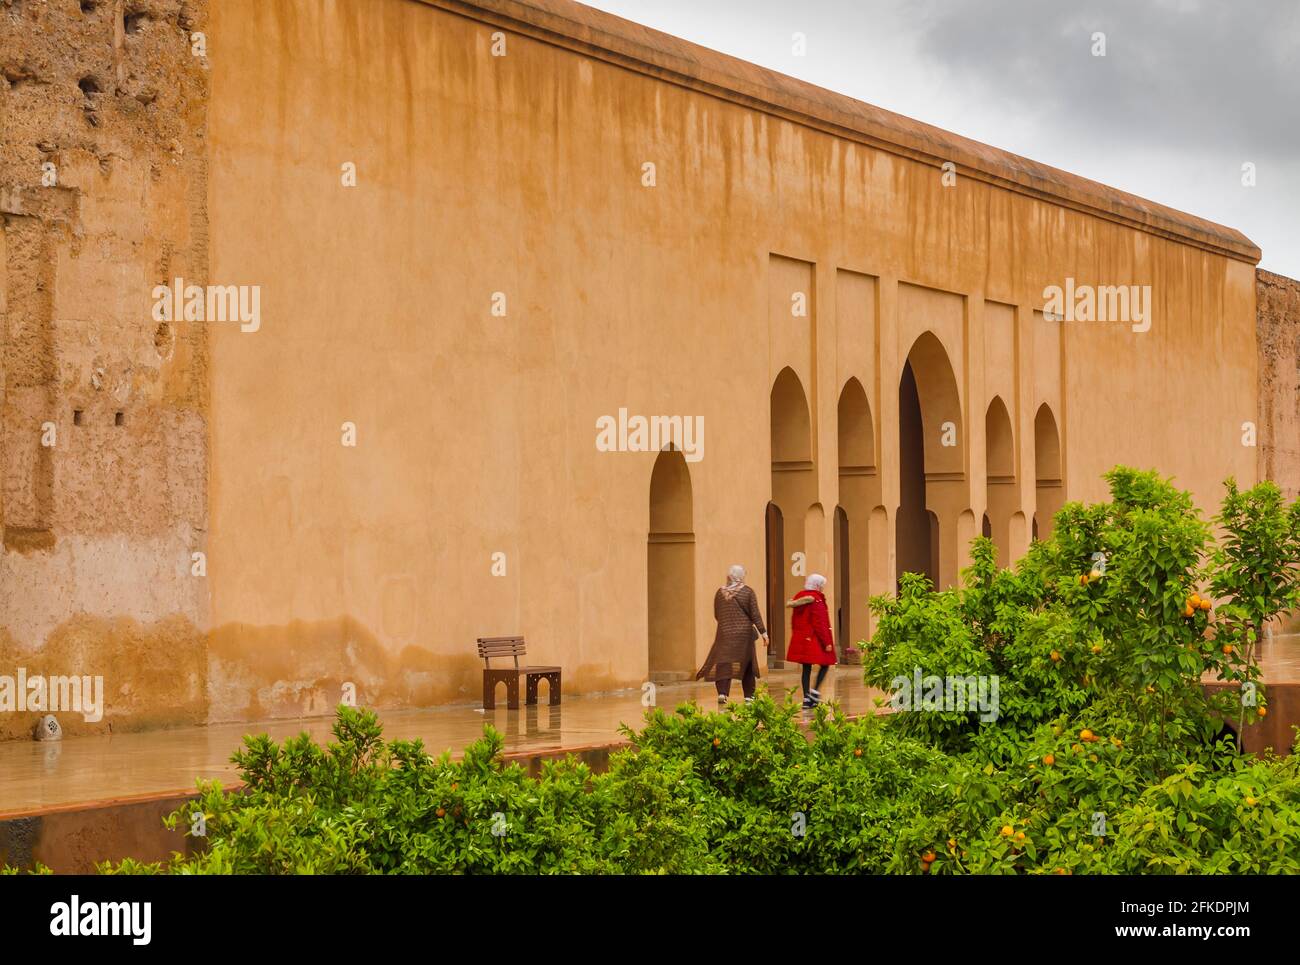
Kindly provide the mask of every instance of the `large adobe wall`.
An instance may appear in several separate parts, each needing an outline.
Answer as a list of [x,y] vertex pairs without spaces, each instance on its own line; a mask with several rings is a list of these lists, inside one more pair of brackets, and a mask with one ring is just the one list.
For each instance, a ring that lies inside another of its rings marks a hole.
[[1300,498],[1300,281],[1261,270],[1257,274],[1258,296],[1258,331],[1260,415],[1259,476],[1276,481],[1290,499]]
[[[786,517],[784,547],[830,575],[840,505],[852,551],[850,636],[865,635],[865,594],[890,589],[898,556],[926,535],[900,468],[900,418],[924,433],[925,499],[940,517],[936,552],[949,579],[985,511],[1012,557],[1060,499],[1102,496],[1101,472],[1117,461],[1156,466],[1212,504],[1223,476],[1254,479],[1254,453],[1240,445],[1240,423],[1257,419],[1254,247],[1238,234],[562,1],[238,0],[105,0],[0,0],[0,416],[0,523],[0,672],[104,674],[109,708],[97,726],[60,714],[70,731],[328,712],[349,682],[364,703],[385,708],[477,697],[476,635],[523,632],[537,661],[563,664],[567,692],[639,685],[651,672],[690,669],[712,640],[711,594],[731,562],[745,562],[763,599],[764,511],[772,499]],[[151,289],[176,276],[195,284],[260,286],[261,329],[154,321]],[[704,418],[704,457],[697,462],[596,448],[596,420],[620,411]],[[1043,320],[1043,288],[1078,283],[1152,285],[1153,327]],[[900,413],[899,381],[911,356],[921,410]],[[37,715],[3,714],[0,737],[26,734]],[[936,443],[945,422],[956,426],[956,447]],[[647,637],[672,651],[654,668]],[[951,160],[959,179],[944,188],[939,164]],[[57,444],[39,445],[45,421],[55,422]],[[192,572],[193,553],[206,551],[206,576]],[[59,181],[41,185],[47,159]]]
[[[855,614],[893,579],[895,518],[900,497],[898,388],[904,360],[924,333],[923,422],[958,422],[960,444],[929,482],[943,513],[943,571],[953,573],[987,505],[986,411],[996,393],[1009,412],[1011,464],[998,473],[1016,515],[1013,549],[1024,549],[1038,501],[1103,496],[1102,472],[1117,461],[1161,468],[1210,506],[1225,475],[1254,480],[1255,453],[1241,445],[1241,423],[1257,418],[1254,249],[1238,235],[866,109],[571,4],[381,0],[363,5],[283,0],[227,0],[212,9],[211,276],[224,284],[262,285],[262,330],[212,332],[211,716],[218,718],[324,711],[349,680],[366,702],[388,706],[474,698],[478,691],[476,635],[523,632],[539,661],[564,665],[567,690],[636,686],[647,677],[648,596],[678,601],[690,656],[698,661],[712,638],[711,595],[731,562],[744,562],[763,596],[764,508],[776,491],[789,527],[785,544],[828,571],[835,506],[856,499]],[[704,416],[705,458],[688,466],[691,513],[650,514],[655,452],[599,452],[596,420],[619,412]],[[1044,287],[1075,283],[1152,285],[1153,327],[1043,321]],[[839,400],[853,378],[870,406],[870,464],[842,463]],[[779,380],[782,400],[807,398],[812,424],[786,454],[772,451],[769,396]],[[1040,485],[1035,419],[1045,403],[1060,429],[1059,486]],[[687,584],[648,583],[651,558],[689,566]],[[939,163],[952,153],[959,182],[944,188]],[[807,294],[808,315],[791,317],[791,294]],[[343,423],[356,425],[357,446],[341,445]],[[492,315],[494,292],[506,295],[506,316]],[[356,187],[341,183],[345,163],[356,164]],[[656,164],[656,186],[643,184],[644,163]],[[505,35],[505,56],[492,56],[495,31]]]
[[[204,29],[205,3],[194,0],[0,0],[0,438],[0,673],[102,675],[108,711],[103,721],[87,725],[79,714],[58,714],[68,732],[206,721],[206,585],[191,575],[191,552],[203,550],[207,526],[207,350],[199,327],[160,325],[150,317],[150,290],[174,272],[203,279],[206,272],[206,64],[192,54],[189,34]],[[39,713],[0,713],[0,738],[29,735]]]

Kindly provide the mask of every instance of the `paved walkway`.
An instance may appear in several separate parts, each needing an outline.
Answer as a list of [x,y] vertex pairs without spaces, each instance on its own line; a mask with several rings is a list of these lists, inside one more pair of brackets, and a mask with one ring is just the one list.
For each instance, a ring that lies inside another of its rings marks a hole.
[[[332,717],[249,723],[238,723],[103,736],[76,737],[50,744],[22,741],[0,742],[0,813],[164,792],[192,790],[196,779],[236,782],[239,775],[228,759],[247,733],[266,733],[279,740],[307,730],[318,742],[329,740]],[[431,754],[449,750],[456,756],[481,735],[484,723],[489,721],[506,736],[506,751],[556,750],[610,743],[619,739],[618,726],[625,722],[639,728],[644,712],[639,689],[599,695],[569,696],[556,708],[544,704],[511,712],[500,705],[493,713],[467,705],[379,713],[387,739],[420,737]],[[860,666],[842,666],[830,675],[822,691],[848,714],[862,714],[875,711],[874,696],[863,684]],[[666,709],[693,700],[710,709],[716,708],[716,694],[711,684],[685,683],[658,686],[657,705]],[[798,669],[772,671],[763,681],[775,692],[798,688]],[[739,683],[733,684],[733,700],[741,697]]]
[[[237,771],[228,759],[247,733],[267,733],[278,741],[306,730],[318,741],[328,741],[332,718],[304,719],[230,724],[104,736],[70,738],[51,744],[22,741],[0,742],[0,813],[164,792],[193,790],[196,778],[237,782]],[[387,738],[421,738],[432,754],[450,751],[456,756],[481,735],[484,722],[490,722],[506,736],[506,751],[543,751],[604,745],[619,739],[618,726],[625,721],[639,728],[644,712],[639,689],[599,695],[567,696],[559,707],[543,705],[512,712],[501,706],[489,713],[473,705],[444,706],[432,709],[380,712]],[[874,699],[880,694],[865,687],[859,666],[840,666],[829,676],[823,691],[849,715],[878,712]],[[1261,663],[1266,683],[1300,683],[1300,635],[1286,634],[1267,639],[1262,648]],[[656,703],[667,710],[689,700],[714,709],[717,700],[711,684],[685,683],[659,686]],[[798,689],[798,668],[772,671],[764,681],[779,693]],[[740,698],[739,683],[733,685],[733,697]]]

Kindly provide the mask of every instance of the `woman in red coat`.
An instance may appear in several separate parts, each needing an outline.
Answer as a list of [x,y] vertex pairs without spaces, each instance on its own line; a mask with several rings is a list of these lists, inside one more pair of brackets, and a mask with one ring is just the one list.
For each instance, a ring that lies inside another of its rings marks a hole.
[[[786,657],[788,661],[802,664],[802,688],[804,695],[803,708],[814,708],[821,700],[820,688],[831,666],[837,663],[829,617],[829,612],[823,589],[826,584],[826,577],[814,573],[807,578],[804,589],[786,604],[793,608],[791,638]],[[818,673],[815,685],[810,687],[812,665],[818,665]]]

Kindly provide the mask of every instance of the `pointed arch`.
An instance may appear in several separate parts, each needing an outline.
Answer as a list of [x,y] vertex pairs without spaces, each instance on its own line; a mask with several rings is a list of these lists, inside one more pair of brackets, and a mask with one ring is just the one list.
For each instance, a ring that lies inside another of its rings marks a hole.
[[1038,409],[1035,416],[1035,478],[1037,507],[1034,518],[1038,538],[1045,539],[1051,535],[1055,513],[1064,505],[1065,497],[1060,436],[1057,420],[1049,405],[1044,402]]
[[[794,553],[808,553],[806,525],[808,508],[816,499],[816,477],[808,396],[798,376],[791,367],[785,367],[777,375],[770,392],[771,500],[776,512],[768,510],[766,524],[769,530],[769,547],[776,543],[782,547],[783,558],[776,559],[769,552],[767,586],[782,586],[785,590],[777,599],[768,599],[768,613],[774,620],[781,619],[782,633],[770,633],[772,664],[780,666],[785,651],[779,648],[786,615],[782,605],[784,600],[802,588],[802,578],[793,575],[789,562]],[[780,533],[772,534],[771,526],[780,525]]]
[[1011,562],[1010,520],[1018,507],[1018,489],[1016,485],[1014,431],[1008,408],[1000,396],[995,395],[987,408],[985,417],[987,533],[997,546],[998,552],[997,560],[1000,566],[1009,566]]
[[910,368],[915,380],[922,418],[926,474],[963,474],[965,445],[960,392],[952,364],[942,343],[931,331],[925,331],[917,338],[907,356],[906,366]]
[[810,461],[812,457],[811,440],[811,426],[808,400],[798,376],[790,367],[785,367],[778,375],[773,385],[770,396],[770,417],[773,463],[796,463]]
[[690,678],[695,662],[695,617],[694,594],[695,566],[693,519],[693,493],[689,467],[681,451],[670,448],[658,454],[651,475],[649,498],[649,525],[647,543],[647,651],[649,680],[666,681]]
[[833,587],[837,619],[837,644],[845,654],[857,654],[851,643],[870,636],[869,611],[865,604],[870,596],[870,529],[872,512],[881,504],[881,481],[876,458],[876,431],[868,397],[860,381],[851,376],[841,389],[837,412],[840,505],[836,508],[833,529],[835,541],[835,579]]
[[866,393],[858,379],[850,377],[840,393],[837,415],[839,465],[841,474],[854,470],[873,470],[876,464],[875,451],[875,431],[870,407]]
[[960,392],[954,369],[944,346],[933,332],[925,331],[915,340],[906,358],[899,380],[900,504],[896,522],[896,576],[908,570],[927,574],[937,588],[956,583],[959,554],[957,520],[968,507],[969,495],[965,490],[966,445]]
[[1007,407],[1001,397],[995,395],[989,405],[986,414],[985,424],[986,432],[986,471],[990,480],[996,478],[1010,480],[1014,480],[1014,438],[1011,419]]

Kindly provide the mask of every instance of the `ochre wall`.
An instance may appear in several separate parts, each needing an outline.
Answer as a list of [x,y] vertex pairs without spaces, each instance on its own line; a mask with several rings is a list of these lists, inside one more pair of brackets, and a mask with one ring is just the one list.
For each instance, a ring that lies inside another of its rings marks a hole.
[[[711,596],[731,562],[743,562],[762,592],[763,510],[772,493],[768,390],[784,367],[798,374],[813,417],[804,505],[785,507],[787,553],[804,547],[826,573],[838,484],[836,415],[840,389],[851,376],[868,388],[887,523],[869,535],[878,593],[892,584],[892,512],[897,499],[897,382],[904,358],[920,333],[933,330],[949,354],[962,410],[954,479],[931,482],[946,516],[945,575],[952,576],[984,510],[985,409],[994,392],[1003,396],[1014,424],[1019,512],[1034,514],[1034,412],[1048,402],[1062,431],[1067,495],[1088,500],[1105,494],[1100,474],[1117,461],[1161,468],[1208,504],[1225,474],[1253,480],[1255,454],[1240,445],[1240,422],[1256,417],[1253,265],[965,177],[946,189],[936,168],[506,30],[506,56],[491,56],[493,26],[418,1],[355,4],[232,0],[213,12],[216,60],[211,108],[212,277],[263,286],[263,330],[212,336],[212,715],[293,714],[353,679],[366,700],[386,704],[472,699],[478,688],[475,636],[522,632],[540,661],[561,663],[574,691],[637,685],[646,678],[648,493],[655,453],[600,453],[594,443],[596,418],[617,413],[704,415],[705,458],[689,465],[694,503],[697,659],[712,640]],[[1035,322],[1045,285],[1151,284],[1155,323],[1142,335],[1123,324]],[[848,312],[842,271],[866,278],[861,304]],[[791,316],[791,292],[807,289],[807,317]],[[339,444],[344,421],[358,425],[356,448]],[[340,165],[355,162],[358,186],[341,186]],[[490,314],[493,292],[507,294],[507,317]],[[506,552],[507,575],[491,576],[492,553]],[[826,531],[790,539],[811,517]],[[643,163],[656,164],[656,186],[643,186]]]
[[[712,594],[736,561],[765,599],[763,518],[769,499],[782,506],[785,550],[831,577],[835,507],[849,512],[853,639],[869,634],[865,597],[894,587],[901,373],[910,351],[919,367],[930,508],[940,520],[940,580],[953,580],[986,509],[986,410],[995,394],[1005,403],[1013,429],[1014,470],[997,495],[1012,559],[1026,548],[1039,499],[1102,497],[1101,473],[1118,461],[1161,469],[1212,506],[1222,477],[1255,480],[1256,452],[1241,445],[1241,423],[1258,420],[1254,248],[1239,235],[558,0],[246,0],[142,2],[143,30],[125,32],[118,3],[82,24],[77,0],[52,0],[0,28],[3,356],[0,517],[0,668],[96,673],[106,663],[107,719],[86,729],[328,713],[350,682],[362,702],[380,708],[477,699],[475,636],[524,633],[535,661],[562,664],[569,693],[639,685],[648,678],[650,485],[656,452],[600,452],[596,419],[617,414],[704,417],[704,458],[689,462],[692,542],[658,542],[655,559],[693,560],[694,604],[681,654],[701,659],[713,637]],[[261,330],[179,324],[161,333],[149,315],[151,287],[177,275],[199,284],[260,286]],[[1153,326],[1044,320],[1043,289],[1075,284],[1153,286]],[[771,387],[792,376],[809,410],[802,451],[772,451]],[[841,457],[838,410],[849,380],[861,384],[871,411],[870,456]],[[1034,417],[1045,404],[1060,431],[1062,487],[1037,485]],[[84,444],[43,454],[35,440],[46,417]],[[60,159],[60,188],[38,190],[43,155]],[[87,98],[76,86],[92,63],[107,91]],[[9,715],[0,737],[29,729],[36,715]],[[207,57],[192,55],[191,31],[206,32]],[[193,551],[207,552],[206,576],[190,573]],[[945,187],[940,162],[952,157],[958,179]],[[664,598],[682,598],[680,581],[663,577]],[[956,447],[935,438],[946,422],[956,427]],[[356,187],[340,183],[344,163],[356,164]],[[341,445],[344,423],[355,425],[356,447]],[[66,426],[80,406],[89,425]],[[803,584],[786,566],[785,590]]]

